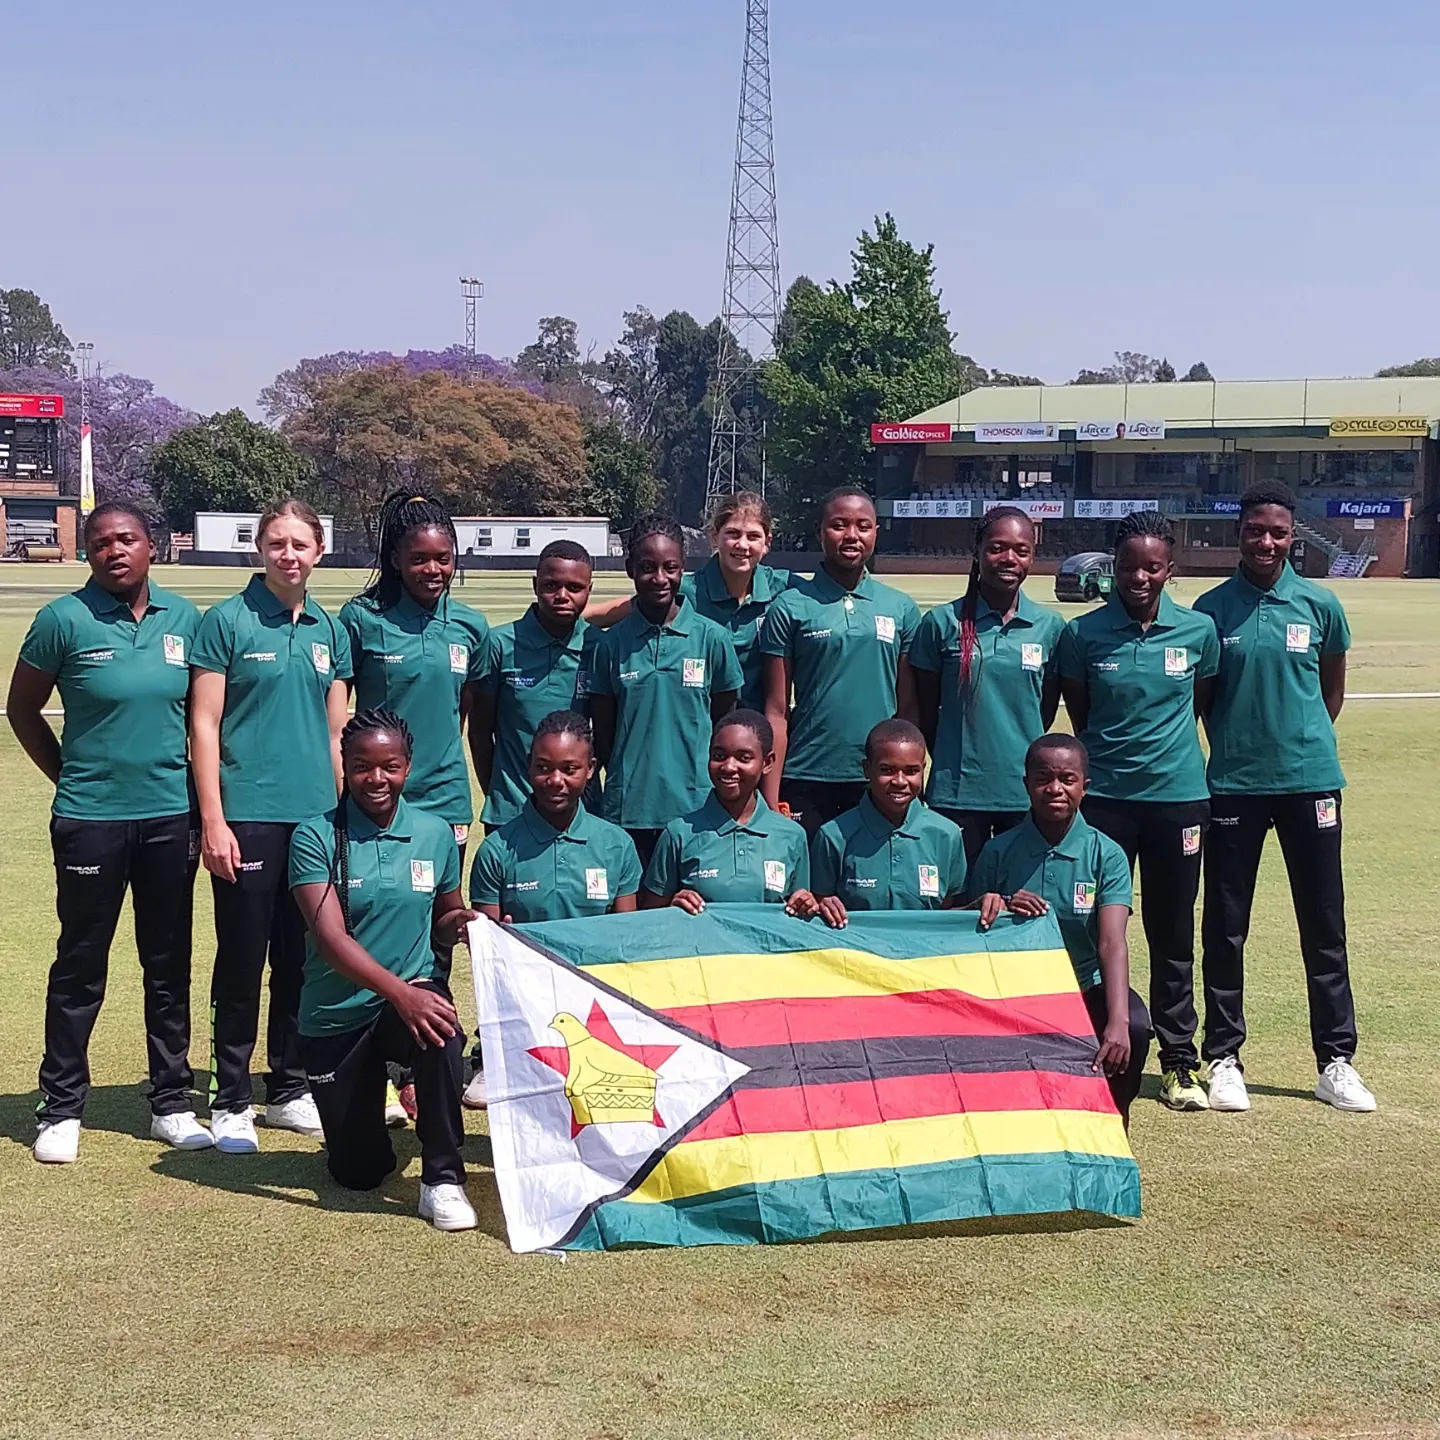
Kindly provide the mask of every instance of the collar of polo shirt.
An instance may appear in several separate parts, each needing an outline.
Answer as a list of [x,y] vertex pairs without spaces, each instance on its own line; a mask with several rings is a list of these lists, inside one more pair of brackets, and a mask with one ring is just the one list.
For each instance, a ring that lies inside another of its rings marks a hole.
[[517,631],[523,626],[527,634],[533,635],[539,643],[562,647],[567,650],[579,651],[583,649],[583,633],[586,623],[578,616],[568,636],[562,638],[554,635],[539,621],[536,604],[532,603],[525,612],[514,624]]
[[[727,586],[717,555],[713,555],[696,576],[697,586],[703,584],[708,599],[718,605],[734,599]],[[751,585],[748,597],[741,597],[741,604],[747,599],[753,602],[768,603],[776,593],[772,586],[772,571],[762,564],[757,564],[752,573]]]
[[413,826],[410,808],[402,796],[399,800],[390,824],[382,830],[348,795],[343,802],[347,808],[347,825],[349,837],[355,840],[366,840],[382,835],[399,840],[407,841],[412,838]]
[[659,631],[682,636],[689,636],[695,614],[694,607],[681,594],[678,598],[679,607],[673,617],[662,625],[655,625],[648,621],[637,607],[633,612],[635,616],[645,628],[645,633]]
[[400,597],[394,608],[398,615],[413,618],[420,618],[425,624],[432,620],[446,622],[449,618],[449,595],[442,593],[437,602],[435,608],[431,610],[419,604],[402,585]]
[[703,805],[703,823],[712,828],[720,835],[728,835],[738,831],[764,836],[770,832],[768,820],[773,814],[758,790],[755,797],[755,809],[750,819],[743,823],[735,820],[724,807],[713,790]]
[[[1130,616],[1117,590],[1112,590],[1107,600],[1107,611],[1110,625],[1117,631],[1133,628],[1138,630],[1141,624]],[[1151,630],[1175,628],[1176,620],[1176,604],[1167,593],[1162,591],[1156,615],[1151,624]]]
[[[244,593],[257,608],[269,618],[290,617],[291,607],[281,600],[266,586],[263,574],[256,574],[249,582]],[[320,616],[320,608],[307,589],[299,618],[300,622],[318,623]]]
[[1027,815],[1022,827],[1028,840],[1043,853],[1054,853],[1073,862],[1083,859],[1091,829],[1081,813],[1077,811],[1066,833],[1057,844],[1051,845],[1039,831],[1032,814]]
[[868,792],[862,796],[858,806],[862,822],[869,831],[878,838],[884,839],[896,833],[914,839],[919,832],[911,819],[924,804],[918,796],[914,799],[907,810],[905,820],[899,825],[893,825],[879,810]]
[[862,572],[862,578],[853,590],[847,590],[839,584],[821,565],[815,570],[814,583],[821,593],[821,599],[832,600],[842,599],[848,596],[858,599],[873,600],[875,583],[868,569]]
[[1281,604],[1291,598],[1296,588],[1299,578],[1288,560],[1282,567],[1273,585],[1268,589],[1262,589],[1254,585],[1241,569],[1237,569],[1236,578],[1246,594],[1257,597],[1261,603],[1268,601]]
[[582,804],[578,807],[569,827],[563,831],[558,830],[538,812],[528,797],[521,813],[526,827],[537,842],[542,844],[552,840],[561,840],[582,844],[587,843],[587,837],[583,830],[588,813]]
[[[118,596],[104,589],[93,576],[82,586],[81,595],[92,612],[98,616],[124,610],[133,614],[130,604]],[[162,589],[150,583],[147,604],[147,612],[169,609],[169,597]]]
[[[1039,612],[1039,607],[1029,599],[1022,588],[1018,593],[1015,613],[1010,623],[1030,626],[1034,624]],[[991,606],[981,593],[978,597],[976,615],[977,623],[992,617],[1003,623],[1003,614]]]

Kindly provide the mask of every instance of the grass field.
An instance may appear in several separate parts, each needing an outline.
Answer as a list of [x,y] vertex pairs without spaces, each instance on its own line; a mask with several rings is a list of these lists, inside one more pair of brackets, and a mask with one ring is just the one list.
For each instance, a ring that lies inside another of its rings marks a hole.
[[[1295,931],[1274,846],[1267,855],[1250,954],[1248,1071],[1256,1106],[1248,1115],[1175,1116],[1142,1099],[1131,1137],[1143,1172],[1145,1217],[1134,1225],[1084,1219],[979,1225],[786,1247],[520,1258],[507,1252],[478,1117],[468,1160],[482,1232],[442,1237],[414,1218],[419,1159],[409,1131],[398,1141],[406,1170],[373,1196],[346,1196],[327,1183],[315,1143],[264,1133],[258,1158],[180,1155],[148,1141],[138,969],[123,929],[91,1055],[95,1078],[78,1165],[43,1169],[30,1160],[44,985],[55,933],[46,787],[5,730],[0,736],[0,788],[8,832],[0,853],[0,1294],[0,1436],[337,1437],[431,1435],[606,1440],[634,1437],[1261,1436],[1440,1435],[1440,1096],[1435,1079],[1440,1048],[1440,701],[1353,701],[1341,718],[1351,942],[1362,1042],[1358,1063],[1382,1102],[1375,1116],[1342,1115],[1316,1104]],[[1341,582],[1354,631],[1351,691],[1440,691],[1440,584]],[[77,568],[0,569],[0,666],[8,670],[34,608],[80,580]],[[467,586],[463,597],[499,621],[521,611],[524,577],[497,576]],[[239,571],[170,570],[159,578],[207,604],[239,586]],[[213,951],[209,889],[197,887],[195,996],[201,1013]],[[954,594],[956,577],[903,578],[923,606]],[[361,576],[324,571],[319,597],[338,604]],[[1138,988],[1144,989],[1145,948],[1132,925]]]

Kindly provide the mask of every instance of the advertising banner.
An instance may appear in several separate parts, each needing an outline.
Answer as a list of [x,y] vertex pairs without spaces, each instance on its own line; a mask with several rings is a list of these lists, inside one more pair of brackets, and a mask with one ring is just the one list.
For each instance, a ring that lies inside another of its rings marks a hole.
[[1075,519],[1118,519],[1137,511],[1159,511],[1159,501],[1152,499],[1113,499],[1109,500],[1077,499],[1074,503],[1073,514]]
[[1389,498],[1372,500],[1330,499],[1326,501],[1326,514],[1328,518],[1404,518],[1407,501]]
[[872,444],[941,443],[949,443],[952,437],[952,428],[949,423],[906,424],[895,423],[871,424],[870,435]]
[[1008,506],[1020,509],[1033,520],[1062,519],[1066,510],[1064,500],[1038,499],[991,499],[984,502],[984,514],[1000,506]]
[[1059,427],[1051,422],[1010,422],[977,424],[974,431],[974,438],[977,443],[1003,444],[1008,443],[1041,443],[1058,440]]
[[92,440],[91,427],[87,424],[81,427],[80,452],[80,510],[83,515],[88,515],[95,510],[96,502],[94,482]]
[[64,398],[58,395],[0,394],[0,416],[19,418],[61,418],[65,412]]
[[1127,420],[1078,422],[1075,428],[1076,441],[1140,441],[1161,440],[1165,438],[1165,421]]
[[1240,502],[1238,498],[1217,498],[1209,501],[1205,508],[1210,514],[1232,516],[1238,516],[1240,512]]
[[931,499],[903,500],[897,499],[892,502],[894,518],[971,518],[973,511],[973,502],[968,499]]
[[1355,436],[1420,438],[1429,435],[1430,423],[1427,416],[1379,416],[1375,417],[1335,417],[1329,421],[1329,436],[1334,437]]

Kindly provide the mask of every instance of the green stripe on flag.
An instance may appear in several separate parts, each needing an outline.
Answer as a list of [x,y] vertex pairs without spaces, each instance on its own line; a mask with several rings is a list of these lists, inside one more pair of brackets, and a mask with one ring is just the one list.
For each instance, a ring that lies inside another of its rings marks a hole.
[[979,1158],[911,1167],[896,1171],[838,1172],[797,1180],[738,1186],[679,1201],[658,1204],[619,1200],[602,1204],[565,1248],[583,1249],[710,1244],[773,1243],[806,1239],[832,1232],[888,1228],[982,1217],[1084,1211],[1135,1218],[1141,1214],[1138,1166],[1133,1159],[1054,1153]]

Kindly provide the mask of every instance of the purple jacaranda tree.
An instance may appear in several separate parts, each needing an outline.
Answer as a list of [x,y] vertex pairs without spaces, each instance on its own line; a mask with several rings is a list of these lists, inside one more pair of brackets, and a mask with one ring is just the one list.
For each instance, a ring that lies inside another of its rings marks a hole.
[[[127,499],[155,511],[149,484],[149,459],[152,449],[176,430],[195,421],[196,415],[157,393],[151,381],[123,373],[102,371],[90,379],[90,418],[97,499]],[[62,395],[66,404],[60,432],[64,474],[78,480],[80,428],[80,383],[78,378],[40,367],[0,372],[0,393]]]

